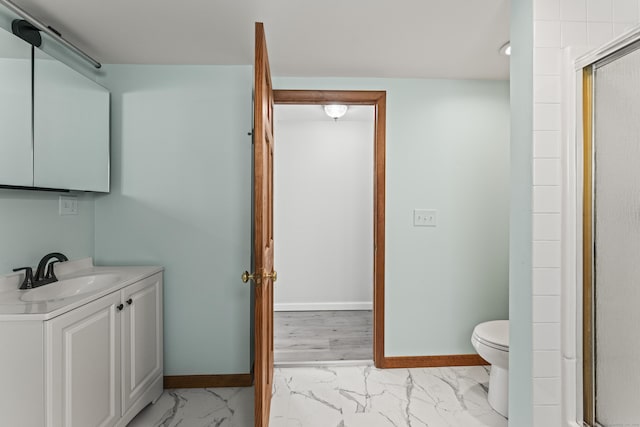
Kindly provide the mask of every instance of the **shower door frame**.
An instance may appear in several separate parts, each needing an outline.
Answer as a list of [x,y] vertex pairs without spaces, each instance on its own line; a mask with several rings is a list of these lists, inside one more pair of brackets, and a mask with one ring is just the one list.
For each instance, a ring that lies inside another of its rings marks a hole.
[[583,197],[582,228],[583,232],[582,247],[582,275],[583,279],[582,294],[582,311],[583,315],[582,330],[582,368],[583,390],[583,421],[586,426],[595,426],[595,335],[594,312],[594,270],[593,266],[594,256],[593,223],[594,215],[594,204],[593,159],[594,155],[593,132],[593,76],[594,66],[590,65],[582,69],[582,100],[583,146]]
[[576,70],[582,74],[582,103],[581,107],[582,135],[582,253],[581,261],[582,265],[582,349],[582,422],[585,427],[600,427],[596,420],[595,396],[596,388],[595,363],[595,292],[594,255],[595,251],[594,232],[594,190],[595,186],[594,169],[595,144],[594,137],[594,107],[595,75],[598,68],[623,57],[629,53],[640,49],[640,29],[636,28],[626,33],[599,49],[578,59],[576,63]]

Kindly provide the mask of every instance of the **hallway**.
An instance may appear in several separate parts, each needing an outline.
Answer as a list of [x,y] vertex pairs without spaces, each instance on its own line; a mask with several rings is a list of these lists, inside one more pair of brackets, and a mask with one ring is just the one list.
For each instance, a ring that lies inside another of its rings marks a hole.
[[371,310],[359,310],[357,311],[318,311],[274,312],[274,363],[279,366],[301,362],[311,362],[352,360],[373,361],[373,314]]

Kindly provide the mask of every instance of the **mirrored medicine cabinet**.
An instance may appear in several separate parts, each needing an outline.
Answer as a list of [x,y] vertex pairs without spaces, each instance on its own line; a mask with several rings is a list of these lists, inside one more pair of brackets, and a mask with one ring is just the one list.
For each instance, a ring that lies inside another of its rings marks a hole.
[[102,192],[109,192],[109,91],[83,75],[8,31],[0,27],[0,130],[0,187],[11,188],[70,190]]

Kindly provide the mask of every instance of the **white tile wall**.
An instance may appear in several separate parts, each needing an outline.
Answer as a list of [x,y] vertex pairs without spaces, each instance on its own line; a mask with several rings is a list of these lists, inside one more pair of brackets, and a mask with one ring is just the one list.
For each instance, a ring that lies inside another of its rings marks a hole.
[[549,268],[551,267],[560,268],[560,255],[561,247],[559,241],[538,241],[534,240],[533,245],[532,264],[534,269],[541,268]]
[[614,23],[613,26],[613,32],[614,37],[616,37],[629,30],[637,25],[636,23]]
[[[586,0],[560,0],[560,21],[569,21],[586,22]],[[534,21],[544,18],[538,18],[535,14],[535,8],[534,11]],[[533,1],[537,2],[538,0]]]
[[586,22],[563,22],[561,26],[561,47],[576,46],[583,46],[587,44],[587,26]]
[[561,190],[559,186],[537,186],[533,188],[533,213],[548,213],[559,212],[561,204]]
[[536,378],[558,378],[561,374],[561,356],[560,351],[534,351],[533,374]]
[[613,7],[612,0],[587,0],[586,4],[587,14],[587,22],[612,22],[612,13]]
[[560,23],[556,21],[537,21],[534,26],[534,47],[560,47]]
[[541,426],[547,427],[556,426],[561,415],[561,410],[559,406],[555,405],[546,405],[548,406],[538,405],[534,414],[534,426]]
[[[553,323],[560,322],[560,304],[561,300],[559,295],[549,296],[537,296],[533,295],[533,319],[534,323]],[[535,352],[538,349],[534,349]]]
[[538,20],[558,20],[560,11],[560,0],[539,0],[534,3],[534,14]]
[[533,326],[533,347],[539,350],[560,350],[561,334],[560,325],[557,323],[535,323]]
[[560,103],[560,78],[557,76],[537,76],[534,82],[534,101],[538,103]]
[[560,76],[561,51],[557,48],[534,48],[534,76],[545,75],[549,75]]
[[559,102],[553,103],[539,103],[534,104],[533,130],[540,130],[555,131],[560,130],[561,112]]
[[[535,415],[535,407],[539,405],[556,405],[560,400],[560,378],[534,378],[533,383],[533,391],[534,413]],[[544,427],[560,426],[559,421],[554,423],[546,424]]]
[[598,46],[604,44],[613,38],[613,23],[593,22],[587,22],[587,38],[589,46]]
[[559,240],[561,231],[561,219],[559,214],[552,213],[536,214],[533,215],[533,240],[544,241],[548,240],[551,241]]
[[559,186],[561,182],[561,166],[560,159],[548,158],[533,158],[533,186]]
[[553,158],[558,159],[561,152],[560,148],[561,133],[558,131],[538,131],[534,133],[533,142],[534,158]]
[[573,46],[597,47],[638,23],[640,15],[640,0],[533,0],[534,22],[534,86],[533,179],[533,341],[533,373],[534,427],[548,427],[563,426],[561,402],[561,278],[560,222],[561,206],[561,178],[562,168],[560,160],[561,146],[561,68],[562,48]]
[[536,268],[533,272],[533,278],[532,282],[534,295],[540,296],[543,295],[561,295],[561,273],[560,268]]
[[638,2],[635,0],[615,0],[613,3],[613,23],[635,23],[638,16],[640,12]]

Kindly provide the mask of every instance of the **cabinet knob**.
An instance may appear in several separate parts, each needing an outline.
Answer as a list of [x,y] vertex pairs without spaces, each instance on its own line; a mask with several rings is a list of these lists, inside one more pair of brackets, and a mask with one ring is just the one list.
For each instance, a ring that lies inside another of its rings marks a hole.
[[117,306],[116,307],[118,311],[122,311],[124,307],[124,305],[122,304],[120,304]]
[[129,305],[132,305],[133,301],[130,297],[126,302],[128,306]]

